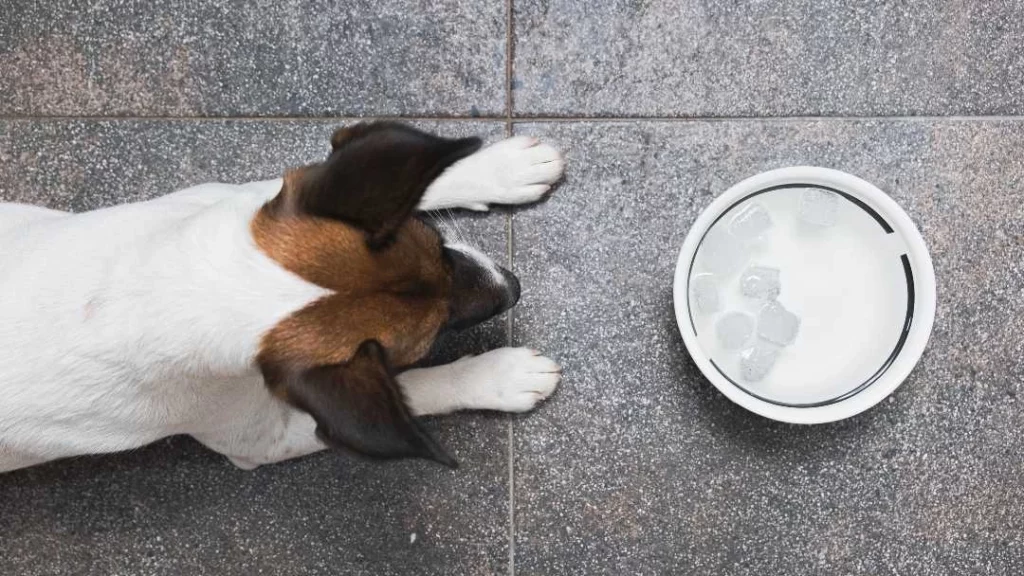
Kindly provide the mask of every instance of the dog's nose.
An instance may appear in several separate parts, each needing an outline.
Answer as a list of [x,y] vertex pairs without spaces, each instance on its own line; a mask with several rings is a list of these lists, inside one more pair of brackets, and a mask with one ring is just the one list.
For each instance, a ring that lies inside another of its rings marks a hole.
[[519,280],[513,273],[508,270],[503,268],[499,268],[506,285],[506,298],[507,302],[505,308],[506,310],[511,308],[517,304],[521,295],[521,285]]

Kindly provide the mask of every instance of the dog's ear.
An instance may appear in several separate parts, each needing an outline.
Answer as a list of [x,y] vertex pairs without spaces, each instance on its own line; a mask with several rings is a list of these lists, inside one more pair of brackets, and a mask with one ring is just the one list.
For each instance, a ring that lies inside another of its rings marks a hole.
[[368,456],[383,458],[419,457],[433,460],[450,467],[457,467],[457,463],[419,423],[409,411],[400,388],[391,372],[384,348],[375,341],[365,341],[352,359],[344,364],[319,367],[297,372],[264,367],[264,375],[270,388],[295,406],[309,413],[317,423],[317,433],[321,440],[333,447],[345,447]]
[[327,162],[289,173],[283,194],[291,197],[286,200],[293,210],[315,216],[342,220],[365,231],[371,249],[386,245],[404,221],[412,215],[431,182],[452,164],[478,150],[482,144],[480,138],[446,139],[394,122],[359,123],[336,131],[332,138],[332,153]]

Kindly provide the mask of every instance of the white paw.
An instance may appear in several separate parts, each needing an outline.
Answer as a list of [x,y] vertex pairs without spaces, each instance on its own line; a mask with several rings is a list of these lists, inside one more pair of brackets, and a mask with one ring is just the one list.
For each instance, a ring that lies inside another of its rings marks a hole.
[[475,357],[464,358],[455,364],[461,387],[460,401],[464,408],[502,411],[507,412],[527,412],[553,393],[561,378],[561,368],[556,362],[531,349],[507,347],[491,351]]
[[563,174],[565,163],[560,153],[552,147],[541,143],[533,137],[520,136],[507,139],[492,145],[458,162],[442,174],[428,189],[420,207],[425,210],[448,207],[460,207],[475,210],[486,210],[489,204],[520,204],[534,202],[540,199]]

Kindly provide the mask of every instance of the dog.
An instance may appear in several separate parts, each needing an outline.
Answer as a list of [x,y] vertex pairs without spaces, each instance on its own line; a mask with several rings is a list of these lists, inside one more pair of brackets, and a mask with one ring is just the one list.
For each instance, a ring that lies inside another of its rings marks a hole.
[[172,435],[187,434],[245,470],[335,447],[378,458],[420,457],[454,467],[456,462],[416,418],[462,410],[528,411],[553,393],[561,377],[559,364],[527,348],[502,348],[437,367],[415,368],[442,331],[464,329],[507,311],[520,299],[517,277],[470,246],[450,243],[419,212],[450,208],[487,210],[489,205],[531,203],[542,198],[563,173],[564,162],[557,150],[530,137],[513,137],[484,148],[479,138],[448,139],[393,122],[371,122],[340,128],[331,137],[331,152],[325,161],[288,171],[281,179],[241,184],[205,183],[152,200],[74,214],[21,204],[0,204],[0,473],[72,456],[123,451]]

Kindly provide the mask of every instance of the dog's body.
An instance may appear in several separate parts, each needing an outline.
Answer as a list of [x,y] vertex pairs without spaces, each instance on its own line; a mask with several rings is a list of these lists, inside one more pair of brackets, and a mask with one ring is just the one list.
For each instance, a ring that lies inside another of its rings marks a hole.
[[[363,328],[332,325],[339,333],[315,340],[306,337],[315,329],[299,321],[314,307],[352,293],[353,288],[334,286],[302,268],[329,267],[319,252],[305,264],[290,264],[290,245],[308,240],[296,225],[336,226],[340,234],[351,234],[350,226],[315,217],[267,216],[268,207],[288,190],[288,181],[276,180],[239,185],[207,184],[148,201],[73,215],[24,205],[0,204],[0,472],[64,457],[131,449],[172,434],[189,434],[245,469],[310,453],[338,443],[381,456],[417,455],[447,461],[407,416],[442,413],[460,409],[528,410],[552,392],[558,380],[556,364],[525,349],[502,349],[440,367],[405,371],[396,377],[402,393],[367,404],[398,403],[353,432],[343,418],[318,404],[353,401],[353,391],[338,399],[327,398],[337,389],[359,389],[369,366],[387,366],[371,378],[373,387],[421,356],[436,330],[427,332],[410,348],[385,332],[348,344],[348,333]],[[453,207],[480,209],[491,203],[516,203],[537,200],[560,175],[563,165],[555,152],[525,139],[511,139],[459,160],[439,176],[429,176],[414,205],[423,210]],[[501,285],[499,268],[470,248],[445,246],[445,251],[473,261]],[[303,339],[329,350],[323,362],[311,361],[290,372],[296,358],[323,354],[302,348]],[[401,248],[405,232],[396,223],[396,248],[375,248],[370,232],[368,259]],[[341,371],[330,388],[316,387],[315,378],[326,365]],[[387,296],[426,303],[424,295]],[[366,440],[387,427],[386,441]],[[349,146],[342,137],[335,150]],[[382,346],[357,346],[372,341]],[[419,319],[409,326],[428,325]]]

